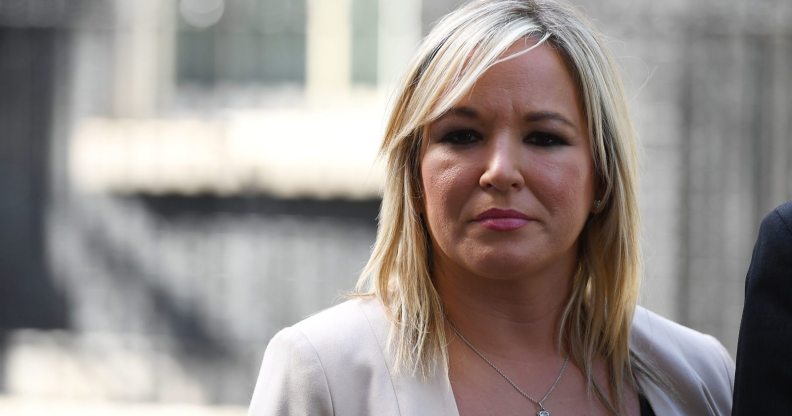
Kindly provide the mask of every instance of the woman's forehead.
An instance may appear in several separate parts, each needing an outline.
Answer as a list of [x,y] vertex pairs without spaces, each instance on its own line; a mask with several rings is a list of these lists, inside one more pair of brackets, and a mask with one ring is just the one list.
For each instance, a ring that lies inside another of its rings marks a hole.
[[514,43],[501,54],[501,58],[491,65],[475,81],[470,89],[462,94],[449,108],[442,109],[441,117],[451,112],[455,112],[461,108],[484,112],[489,110],[498,111],[509,111],[513,108],[534,112],[538,111],[559,113],[579,124],[583,116],[580,96],[574,77],[564,59],[554,47],[547,43],[537,43],[535,39],[521,39]]

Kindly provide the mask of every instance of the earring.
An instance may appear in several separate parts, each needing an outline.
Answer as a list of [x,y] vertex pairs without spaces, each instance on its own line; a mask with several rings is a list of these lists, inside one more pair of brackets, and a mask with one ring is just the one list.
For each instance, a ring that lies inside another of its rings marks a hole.
[[593,210],[594,213],[598,213],[601,211],[602,205],[602,200],[598,199],[594,201]]

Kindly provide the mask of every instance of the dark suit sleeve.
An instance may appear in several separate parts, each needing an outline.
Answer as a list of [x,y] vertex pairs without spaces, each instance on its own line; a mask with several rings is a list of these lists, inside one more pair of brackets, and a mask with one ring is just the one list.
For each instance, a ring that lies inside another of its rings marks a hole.
[[788,202],[770,213],[762,222],[746,280],[745,300],[738,344],[733,409],[733,415],[761,414],[765,415],[788,414],[792,411],[792,202]]

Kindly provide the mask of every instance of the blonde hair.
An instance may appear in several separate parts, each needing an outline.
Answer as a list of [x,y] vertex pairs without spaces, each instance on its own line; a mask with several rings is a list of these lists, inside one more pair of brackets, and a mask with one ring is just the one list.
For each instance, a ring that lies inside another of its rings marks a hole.
[[[369,261],[362,273],[356,289],[359,295],[373,295],[385,305],[391,320],[391,345],[396,357],[398,370],[427,375],[439,364],[447,365],[443,307],[430,274],[430,240],[420,215],[422,202],[419,181],[420,152],[425,127],[451,108],[516,40],[531,39],[551,45],[564,57],[577,82],[588,123],[591,147],[601,203],[598,213],[591,216],[579,238],[579,262],[572,284],[571,294],[562,316],[560,345],[565,346],[572,362],[581,369],[600,401],[614,413],[619,413],[626,384],[635,385],[628,341],[639,285],[640,264],[639,241],[639,219],[636,196],[636,143],[619,72],[600,35],[585,18],[569,7],[550,0],[492,0],[471,2],[444,17],[423,41],[397,93],[381,147],[388,171],[380,214],[377,238]],[[604,357],[609,371],[609,395],[593,381],[593,364],[596,357]]]

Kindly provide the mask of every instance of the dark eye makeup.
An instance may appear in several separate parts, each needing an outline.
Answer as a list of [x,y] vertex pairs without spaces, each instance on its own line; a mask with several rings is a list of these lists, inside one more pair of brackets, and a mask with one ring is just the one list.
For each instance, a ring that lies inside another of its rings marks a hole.
[[458,145],[464,145],[473,143],[478,141],[482,138],[480,134],[474,130],[468,129],[461,129],[459,130],[454,130],[450,132],[443,135],[440,140],[441,143],[446,143]]
[[[483,135],[472,129],[457,129],[441,135],[439,142],[455,145],[468,145],[483,140]],[[568,144],[568,141],[561,136],[553,133],[540,131],[536,131],[528,134],[523,138],[523,142],[529,145],[540,147],[544,147],[563,146]]]
[[537,131],[529,134],[524,138],[524,142],[541,147],[562,146],[568,144],[567,140],[560,136],[556,134],[545,132]]

